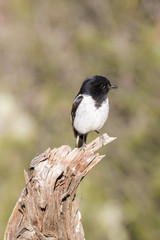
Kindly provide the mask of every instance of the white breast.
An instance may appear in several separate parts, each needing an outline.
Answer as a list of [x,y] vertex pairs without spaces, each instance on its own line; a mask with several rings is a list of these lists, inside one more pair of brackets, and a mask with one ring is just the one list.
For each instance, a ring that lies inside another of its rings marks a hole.
[[99,130],[103,126],[107,119],[109,111],[109,103],[108,98],[102,103],[101,107],[97,108],[95,105],[95,101],[93,100],[91,96],[85,95],[82,101],[78,107],[74,121],[74,126],[77,131],[82,134],[85,134],[91,131]]

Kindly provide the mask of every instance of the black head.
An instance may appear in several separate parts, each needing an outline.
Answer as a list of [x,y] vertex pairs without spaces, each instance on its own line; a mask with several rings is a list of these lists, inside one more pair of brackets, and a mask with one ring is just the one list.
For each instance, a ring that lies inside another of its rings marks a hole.
[[79,93],[82,94],[87,94],[92,96],[95,100],[100,99],[101,99],[101,101],[105,100],[110,89],[118,87],[114,85],[111,85],[110,81],[106,78],[102,76],[95,75],[88,78],[83,82]]

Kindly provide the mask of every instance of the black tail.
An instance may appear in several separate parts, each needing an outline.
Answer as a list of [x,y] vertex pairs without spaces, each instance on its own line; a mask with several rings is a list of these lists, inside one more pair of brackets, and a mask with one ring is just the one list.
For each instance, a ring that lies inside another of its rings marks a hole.
[[76,147],[80,148],[81,146],[82,148],[83,144],[86,144],[87,134],[82,134],[84,135],[77,135],[76,140]]

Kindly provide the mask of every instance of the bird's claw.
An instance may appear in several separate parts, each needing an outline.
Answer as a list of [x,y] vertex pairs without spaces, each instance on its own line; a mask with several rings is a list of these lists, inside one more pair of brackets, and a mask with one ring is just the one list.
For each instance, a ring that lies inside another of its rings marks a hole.
[[102,133],[101,135],[100,133],[99,137],[101,141],[103,147],[105,144],[105,139]]
[[81,146],[82,151],[85,151],[87,146],[86,143],[83,143],[82,148]]

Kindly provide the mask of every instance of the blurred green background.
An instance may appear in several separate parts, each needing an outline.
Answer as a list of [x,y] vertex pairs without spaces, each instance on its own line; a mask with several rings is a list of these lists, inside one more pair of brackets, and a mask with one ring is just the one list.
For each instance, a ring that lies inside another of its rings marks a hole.
[[[66,144],[74,147],[75,142],[70,121],[70,112],[73,100],[83,80],[89,76],[97,74],[108,77],[112,83],[119,85],[119,89],[109,93],[110,105],[110,114],[107,122],[100,132],[106,132],[111,136],[115,136],[119,138],[99,151],[106,156],[87,176],[79,188],[78,196],[82,199],[80,207],[86,240],[160,240],[160,106],[160,2],[156,0],[108,0],[56,1],[46,0],[6,0],[0,2],[0,197],[0,234],[2,240],[7,222],[14,206],[20,195],[24,185],[23,169],[27,169],[32,158],[49,147],[53,148]],[[87,140],[91,142],[97,135],[92,132]]]

